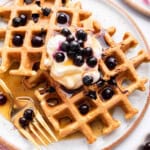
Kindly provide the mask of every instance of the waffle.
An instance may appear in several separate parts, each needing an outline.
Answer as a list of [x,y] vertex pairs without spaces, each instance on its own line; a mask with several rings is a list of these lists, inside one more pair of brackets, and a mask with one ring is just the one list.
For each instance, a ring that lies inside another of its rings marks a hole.
[[[33,1],[33,3],[26,5],[23,0],[15,0],[14,6],[8,8],[0,7],[0,15],[4,21],[6,21],[8,24],[6,28],[0,28],[0,39],[4,39],[4,44],[2,48],[0,48],[0,55],[2,59],[2,62],[0,66],[0,71],[1,73],[5,72],[9,69],[10,74],[17,75],[31,76],[36,74],[36,70],[34,70],[34,64],[40,63],[40,68],[45,70],[44,61],[46,58],[46,46],[49,38],[53,36],[56,32],[61,30],[62,26],[58,25],[56,21],[57,13],[61,12],[65,12],[70,18],[70,23],[66,26],[75,30],[78,27],[84,28],[85,30],[89,30],[93,32],[99,32],[100,28],[96,21],[92,20],[91,16],[91,12],[85,11],[81,9],[81,4],[78,2],[74,4],[71,2],[66,1],[65,3],[61,0],[41,0],[40,2],[41,8]],[[17,16],[22,13],[27,14],[28,18],[27,24],[23,26],[15,27],[12,26],[12,21],[14,17],[18,17]],[[44,38],[44,42],[43,46],[37,48],[32,46],[31,41],[33,36],[41,33],[41,30],[45,32]],[[21,34],[24,38],[23,45],[19,47],[15,47],[12,42],[12,36],[16,34]],[[44,7],[51,8],[51,12],[49,16],[42,16],[41,6]],[[32,14],[34,14],[37,13],[40,15],[38,22],[36,24],[31,18]]]
[[[137,42],[130,33],[125,33],[124,37],[122,42],[118,43],[114,42],[111,36],[115,32],[114,28],[110,28],[105,33],[104,37],[109,47],[106,51],[104,51],[102,59],[99,61],[99,65],[103,74],[103,79],[108,80],[112,77],[116,76],[116,80],[117,86],[109,85],[107,81],[107,83],[101,87],[99,87],[95,84],[89,87],[84,87],[70,94],[66,93],[66,91],[55,81],[50,77],[48,72],[39,71],[37,75],[26,80],[25,83],[28,88],[36,87],[39,82],[46,81],[50,84],[48,85],[56,88],[56,91],[53,93],[48,92],[46,89],[39,89],[34,92],[41,104],[41,106],[47,117],[49,121],[53,126],[56,131],[58,131],[61,138],[65,137],[79,131],[84,134],[87,139],[89,143],[93,143],[97,138],[94,133],[91,127],[92,122],[96,120],[100,120],[104,126],[102,133],[107,134],[113,131],[120,126],[120,122],[114,119],[111,113],[111,109],[118,107],[118,106],[122,108],[125,114],[124,114],[126,119],[132,119],[138,111],[137,109],[133,107],[128,98],[128,96],[136,90],[145,90],[144,84],[147,82],[147,79],[139,77],[136,71],[136,67],[138,67],[141,63],[150,61],[150,58],[148,54],[142,50],[139,52],[137,56],[131,59],[128,59],[125,54],[129,49],[137,45]],[[114,55],[120,62],[116,68],[110,71],[107,67],[104,62],[106,57],[111,56],[109,55]],[[113,97],[107,101],[104,101],[101,95],[101,90],[108,86],[111,86],[115,93]],[[87,115],[83,115],[79,112],[78,108],[80,104],[86,104],[90,107],[90,111]],[[88,91],[96,91],[96,97],[97,95],[96,101],[86,96],[87,89]],[[60,121],[63,118],[69,118],[70,121],[67,125],[62,127]],[[123,82],[130,79],[130,84],[124,87]]]

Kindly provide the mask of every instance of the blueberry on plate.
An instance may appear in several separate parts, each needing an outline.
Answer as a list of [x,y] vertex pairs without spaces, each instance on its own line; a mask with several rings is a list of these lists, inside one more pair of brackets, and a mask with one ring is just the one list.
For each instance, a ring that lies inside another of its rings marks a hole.
[[87,114],[89,111],[89,106],[86,104],[81,104],[78,109],[79,109],[80,113],[83,115]]
[[78,66],[82,66],[84,62],[84,59],[82,55],[76,55],[73,60],[74,65]]
[[23,42],[23,36],[19,34],[15,34],[17,35],[14,35],[12,41],[13,45],[18,47],[21,46],[22,46]]
[[77,39],[80,40],[86,41],[87,39],[87,33],[83,30],[81,29],[77,31],[76,34]]
[[106,57],[105,63],[107,67],[111,70],[113,70],[117,65],[117,61],[115,57],[111,56],[107,58]]
[[6,104],[7,100],[7,98],[4,94],[0,93],[0,105],[2,105]]
[[57,17],[57,22],[60,24],[66,24],[68,21],[68,15],[64,13],[59,13]]
[[87,75],[85,76],[84,76],[82,80],[84,85],[88,86],[92,84],[94,79],[93,78],[92,76]]
[[69,50],[70,46],[68,42],[69,41],[66,41],[62,42],[62,43],[60,47],[61,50],[65,52],[67,52]]
[[58,62],[59,63],[64,61],[65,57],[64,53],[62,52],[57,52],[54,56],[54,57],[57,63]]
[[86,62],[88,66],[92,68],[96,66],[97,64],[97,58],[93,56],[86,59],[88,60]]
[[70,35],[71,35],[71,33],[69,29],[68,28],[64,28],[60,31],[62,32],[60,33],[66,37]]
[[41,47],[44,43],[43,38],[41,36],[35,35],[34,37],[33,35],[31,42],[33,47]]
[[14,19],[13,17],[12,24],[14,27],[19,27],[21,24],[21,18],[19,17],[15,17]]
[[101,94],[103,99],[105,100],[109,100],[111,97],[112,99],[112,97],[114,94],[114,92],[112,88],[111,87],[107,87],[105,88],[104,88]]
[[32,121],[34,116],[34,113],[32,109],[26,109],[24,112],[23,117],[30,121]]
[[29,125],[29,121],[24,117],[22,117],[19,119],[19,123],[23,129],[24,128],[27,127]]

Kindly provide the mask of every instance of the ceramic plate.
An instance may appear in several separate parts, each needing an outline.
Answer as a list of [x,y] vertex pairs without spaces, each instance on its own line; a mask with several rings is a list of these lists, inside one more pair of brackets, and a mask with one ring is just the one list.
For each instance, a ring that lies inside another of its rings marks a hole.
[[[87,144],[85,139],[84,138],[65,140],[52,144],[47,147],[42,147],[43,150],[45,149],[52,150],[100,150],[106,148],[111,147],[120,142],[133,130],[140,120],[145,112],[146,108],[148,104],[148,99],[147,99],[149,91],[149,83],[147,83],[146,86],[147,91],[143,92],[137,91],[132,94],[129,98],[133,106],[137,108],[140,112],[132,119],[127,121],[124,119],[124,115],[121,109],[117,108],[115,110],[114,114],[114,118],[120,120],[122,124],[119,128],[110,134],[106,136],[99,137],[97,141],[91,145]],[[93,16],[106,28],[111,26],[115,26],[117,29],[117,31],[114,37],[115,42],[116,41],[121,41],[123,35],[126,31],[131,32],[134,36],[139,41],[139,45],[135,48],[129,51],[127,55],[129,58],[135,56],[139,50],[143,49],[148,50],[148,47],[141,33],[137,27],[126,13],[110,1],[108,0],[107,1],[103,0],[81,0],[82,5],[83,3],[83,8],[89,10],[93,12]],[[13,125],[0,116],[0,136],[4,139],[11,144],[12,144],[22,150],[26,150],[28,149],[32,150],[34,149],[33,145],[22,137],[13,126]],[[150,72],[149,73],[149,68],[148,64],[142,64],[138,70],[139,75],[143,77],[144,76],[148,76]],[[2,0],[4,1],[0,1],[0,5],[9,5],[6,0]],[[10,0],[11,4],[12,0]],[[1,27],[2,23],[0,23]],[[72,0],[75,1],[77,0]]]

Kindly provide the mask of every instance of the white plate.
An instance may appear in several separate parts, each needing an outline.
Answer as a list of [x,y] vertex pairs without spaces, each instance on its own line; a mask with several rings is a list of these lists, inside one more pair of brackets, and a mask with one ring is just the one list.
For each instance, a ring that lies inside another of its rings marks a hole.
[[[146,84],[147,90],[144,92],[137,91],[129,97],[130,100],[134,107],[136,107],[139,111],[139,112],[134,118],[129,121],[127,121],[124,119],[122,111],[120,109],[116,109],[114,117],[122,122],[121,126],[115,131],[112,133],[106,136],[100,137],[98,139],[95,143],[91,145],[87,144],[85,139],[74,139],[61,141],[48,146],[47,148],[43,148],[41,149],[56,150],[100,150],[113,144],[117,142],[122,138],[126,137],[126,133],[127,135],[135,126],[138,122],[145,110],[145,107],[147,103],[147,99],[149,91],[149,85],[148,83]],[[134,23],[131,20],[125,13],[113,4],[108,0],[107,1],[103,0],[81,0],[82,4],[83,4],[83,8],[89,10],[93,12],[93,16],[106,28],[111,26],[115,26],[117,28],[117,32],[114,37],[115,41],[121,41],[123,34],[127,31],[132,33],[140,43],[137,47],[133,49],[128,53],[128,57],[132,57],[135,56],[140,49],[148,49],[142,35],[141,34]],[[10,143],[21,149],[21,150],[34,149],[33,145],[29,142],[22,138],[10,123],[9,123],[0,116],[0,136],[1,136]],[[150,75],[149,68],[148,64],[143,64],[138,70],[139,75],[142,76],[146,76],[148,77]],[[9,0],[2,0],[4,1],[0,1],[0,5],[5,3]],[[76,1],[78,0],[74,0],[72,1]]]

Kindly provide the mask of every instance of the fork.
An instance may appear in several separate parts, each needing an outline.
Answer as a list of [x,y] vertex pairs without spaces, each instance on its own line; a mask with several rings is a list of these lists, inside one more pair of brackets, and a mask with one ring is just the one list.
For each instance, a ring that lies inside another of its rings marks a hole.
[[[17,96],[16,101],[24,107],[18,108],[20,107],[16,108],[14,105],[14,101],[15,97],[13,95],[10,90],[4,82],[4,81],[0,79],[0,84],[3,89],[9,97],[9,99],[11,99],[12,106],[11,111],[11,120],[12,122],[22,135],[32,142],[36,147],[39,147],[39,145],[47,145],[53,142],[58,141],[58,140],[54,134],[52,130],[46,122],[39,111],[36,107],[32,98],[23,96],[22,97],[18,97]],[[31,121],[30,122],[28,126],[24,128],[20,126],[19,120],[23,115],[25,111],[25,110],[29,109],[33,110],[34,114],[33,120]]]

